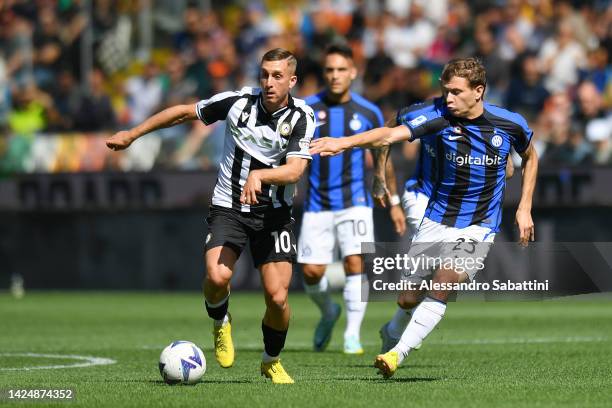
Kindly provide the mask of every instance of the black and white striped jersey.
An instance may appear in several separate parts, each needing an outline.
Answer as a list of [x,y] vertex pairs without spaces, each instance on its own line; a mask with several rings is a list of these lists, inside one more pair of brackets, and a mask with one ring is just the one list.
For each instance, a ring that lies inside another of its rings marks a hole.
[[262,193],[257,196],[259,203],[255,206],[241,205],[240,196],[248,175],[251,170],[277,167],[286,163],[288,157],[298,157],[310,160],[309,147],[315,128],[313,111],[304,101],[290,96],[288,105],[272,113],[266,111],[261,100],[261,89],[246,87],[237,92],[224,92],[196,103],[196,114],[207,125],[219,120],[226,120],[226,128],[223,157],[219,167],[218,179],[213,192],[212,204],[245,212],[256,211],[264,211],[272,208],[287,207],[292,205],[295,188],[294,184],[279,186],[262,184]]

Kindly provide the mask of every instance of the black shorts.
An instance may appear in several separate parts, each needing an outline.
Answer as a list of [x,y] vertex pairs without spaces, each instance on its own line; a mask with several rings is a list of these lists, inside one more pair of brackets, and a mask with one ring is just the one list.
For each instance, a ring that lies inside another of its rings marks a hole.
[[290,208],[280,208],[262,212],[246,212],[218,206],[211,206],[209,214],[207,218],[208,230],[206,237],[206,250],[220,246],[226,246],[232,248],[239,256],[244,248],[248,241],[255,267],[270,262],[281,261],[296,262],[296,240],[292,230],[294,222]]

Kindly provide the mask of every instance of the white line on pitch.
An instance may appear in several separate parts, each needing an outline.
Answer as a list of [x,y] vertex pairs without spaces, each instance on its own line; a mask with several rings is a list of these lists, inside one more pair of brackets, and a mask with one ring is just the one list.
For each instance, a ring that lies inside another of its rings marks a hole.
[[60,359],[72,359],[82,361],[77,363],[55,365],[37,366],[15,367],[10,367],[6,368],[0,367],[0,371],[16,371],[31,370],[54,369],[73,368],[115,364],[116,360],[105,358],[88,356],[76,355],[46,354],[34,353],[0,353],[0,356],[15,357],[28,357],[37,358]]

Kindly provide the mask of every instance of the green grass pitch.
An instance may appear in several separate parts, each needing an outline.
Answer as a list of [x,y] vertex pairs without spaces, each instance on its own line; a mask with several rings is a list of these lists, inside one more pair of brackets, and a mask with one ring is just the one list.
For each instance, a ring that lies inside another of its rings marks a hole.
[[[282,361],[297,383],[291,386],[273,386],[259,375],[259,364],[262,347],[260,324],[263,311],[262,294],[234,293],[229,306],[234,318],[234,337],[237,353],[234,367],[222,370],[216,363],[211,348],[211,326],[203,310],[201,298],[198,294],[94,293],[30,293],[17,301],[5,293],[0,295],[0,388],[73,388],[76,393],[76,401],[64,404],[73,407],[186,407],[258,406],[275,407],[318,406],[454,407],[612,407],[612,301],[608,296],[585,300],[567,300],[536,302],[485,302],[467,301],[450,304],[444,319],[418,352],[413,352],[392,380],[382,380],[371,366],[379,347],[378,329],[394,312],[394,303],[370,303],[362,330],[362,338],[366,351],[365,356],[346,356],[341,353],[344,320],[340,320],[327,353],[311,352],[311,335],[319,313],[302,293],[291,292],[292,321]],[[194,386],[168,386],[161,381],[157,367],[159,354],[164,346],[177,339],[192,340],[203,348],[209,366],[202,382]],[[9,370],[5,369],[80,363],[68,355],[91,356],[116,360],[116,364],[62,369]],[[14,403],[3,400],[0,404],[19,406],[62,406],[58,402]],[[31,357],[19,353],[53,354],[61,357]]]

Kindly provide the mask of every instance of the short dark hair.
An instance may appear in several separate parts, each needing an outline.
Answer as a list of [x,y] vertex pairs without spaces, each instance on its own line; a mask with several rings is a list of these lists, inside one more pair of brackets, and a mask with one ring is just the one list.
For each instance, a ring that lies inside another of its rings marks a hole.
[[297,61],[294,55],[289,51],[285,49],[281,48],[276,48],[268,51],[263,55],[261,62],[268,61],[278,61],[287,60],[288,65],[294,74],[297,66]]
[[346,44],[340,43],[335,43],[327,46],[324,52],[324,57],[333,54],[338,54],[348,59],[353,59],[353,52],[350,46]]
[[454,76],[465,78],[468,82],[471,88],[474,88],[480,85],[486,88],[486,71],[481,61],[477,58],[469,57],[471,58],[464,58],[454,59],[450,61],[445,65],[440,78],[442,83],[448,83]]

